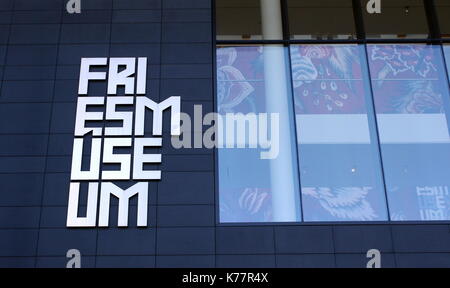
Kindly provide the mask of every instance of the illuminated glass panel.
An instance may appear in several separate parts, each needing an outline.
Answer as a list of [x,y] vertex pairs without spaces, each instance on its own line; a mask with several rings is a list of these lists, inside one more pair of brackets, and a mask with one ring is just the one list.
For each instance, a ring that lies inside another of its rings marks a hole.
[[443,47],[447,68],[447,73],[449,73],[450,71],[450,45],[446,45],[444,46]]
[[[286,48],[282,46],[240,46],[235,47],[221,47],[217,49],[217,107],[223,128],[218,130],[219,145],[218,154],[220,217],[220,222],[290,222],[301,221],[300,198],[293,112],[289,76],[289,61]],[[245,129],[245,134],[239,133],[239,129]],[[246,117],[238,120],[229,117]]]
[[291,50],[292,75],[295,103],[302,197],[304,221],[374,221],[387,220],[387,213],[384,187],[382,178],[376,131],[365,59],[364,47],[356,45],[292,45]]
[[391,220],[450,220],[450,179],[449,175],[450,167],[449,107],[449,97],[448,84],[443,63],[443,59],[440,46],[418,44],[414,45],[368,45],[368,52],[381,146]]

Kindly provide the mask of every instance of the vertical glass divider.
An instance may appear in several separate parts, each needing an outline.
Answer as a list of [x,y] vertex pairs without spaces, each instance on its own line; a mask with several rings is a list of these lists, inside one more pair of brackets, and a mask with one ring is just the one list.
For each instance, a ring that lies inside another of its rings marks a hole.
[[372,78],[369,63],[369,58],[368,53],[367,44],[363,44],[364,48],[364,59],[365,65],[362,65],[367,77],[370,90],[370,103],[373,113],[375,129],[376,141],[378,148],[379,157],[381,172],[381,176],[385,195],[386,207],[387,211],[388,221],[391,221],[387,185],[386,186],[383,158],[381,147],[381,143],[379,134],[377,114],[376,109],[372,82]]
[[[446,58],[445,49],[444,51],[444,46],[442,43],[438,46],[440,46],[440,48],[443,64],[443,70],[445,74],[447,82],[447,86],[450,92],[450,72],[448,68],[449,66],[450,68],[448,61],[449,59]],[[444,106],[449,107],[450,99],[443,99],[444,103],[448,104]],[[447,122],[450,128],[450,120],[447,116]]]
[[298,178],[299,192],[298,196],[300,201],[300,221],[304,223],[304,215],[302,189],[301,181],[302,181],[301,177],[300,164],[300,158],[298,140],[299,139],[298,132],[295,109],[294,88],[292,73],[291,47],[291,45],[287,45],[288,60],[289,70],[289,74],[288,78],[290,84],[292,109],[291,109],[293,117],[293,122],[292,124],[294,133],[295,141],[295,153],[297,157],[296,161],[297,165]]

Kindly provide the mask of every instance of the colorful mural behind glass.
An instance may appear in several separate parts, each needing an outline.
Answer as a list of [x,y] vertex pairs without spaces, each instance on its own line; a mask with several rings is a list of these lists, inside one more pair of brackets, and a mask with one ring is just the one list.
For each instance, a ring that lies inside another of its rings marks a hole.
[[[219,167],[220,222],[272,222],[274,218],[273,197],[271,185],[271,162],[260,158],[261,149],[257,148],[247,149],[223,149],[218,150]],[[219,113],[225,117],[226,113],[267,113],[267,108],[264,73],[264,48],[260,46],[248,46],[244,47],[226,47],[217,49],[217,108]],[[297,215],[301,216],[300,209],[300,192],[296,191],[298,202]],[[291,155],[292,161],[296,167],[296,155]],[[281,52],[285,53],[285,48],[280,46]],[[298,181],[296,177],[295,184],[298,188]],[[291,94],[286,97],[292,98]],[[282,83],[288,86],[289,83]],[[286,57],[286,65],[288,62]]]
[[368,49],[374,96],[381,139],[381,145],[389,204],[392,220],[450,220],[450,197],[449,193],[450,181],[449,173],[450,169],[450,142],[448,120],[449,94],[443,59],[440,46],[426,45],[369,45]]
[[387,213],[384,188],[382,182],[378,148],[374,139],[375,126],[369,114],[373,111],[367,100],[370,93],[368,81],[364,79],[364,50],[359,45],[293,45],[291,49],[292,73],[299,144],[300,177],[302,188],[302,199],[305,221],[368,221],[387,220]]
[[[449,173],[450,169],[449,112],[449,86],[440,46],[403,44],[399,45],[368,45],[367,49],[359,45],[294,45],[290,47],[292,83],[286,83],[292,87],[298,140],[299,182],[301,186],[301,201],[304,221],[376,221],[388,219],[387,209],[389,205],[391,220],[450,220]],[[219,149],[219,190],[221,222],[271,222],[273,218],[270,183],[270,165],[258,159],[259,149]],[[267,110],[265,98],[263,46],[241,46],[217,48],[217,109],[222,114],[232,112],[236,113],[263,112]],[[448,64],[450,60],[450,49],[447,45],[444,49]]]
[[443,113],[442,92],[439,87],[439,74],[438,67],[441,61],[440,47],[421,45],[370,45],[368,49],[371,75],[374,86],[377,113]]
[[361,113],[366,113],[364,84],[362,81],[362,75],[359,51],[359,47],[355,45],[293,45],[291,49],[292,73],[293,83],[295,94],[295,105],[297,114],[327,114],[334,113],[338,114]]

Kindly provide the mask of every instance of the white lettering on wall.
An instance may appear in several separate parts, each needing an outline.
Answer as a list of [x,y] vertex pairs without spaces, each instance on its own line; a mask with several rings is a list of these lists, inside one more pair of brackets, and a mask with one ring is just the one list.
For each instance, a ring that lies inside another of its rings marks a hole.
[[[145,168],[149,165],[159,165],[162,161],[162,155],[158,153],[147,153],[147,149],[162,147],[163,123],[163,111],[170,112],[170,132],[172,136],[180,136],[181,97],[173,96],[159,103],[141,95],[146,94],[146,82],[147,58],[126,58],[82,58],[81,62],[76,116],[67,220],[67,227],[96,227],[98,214],[98,227],[109,227],[110,197],[114,196],[119,200],[118,211],[118,227],[128,227],[129,201],[132,197],[137,196],[137,227],[147,227],[149,181],[161,179],[161,170]],[[94,81],[107,81],[107,96],[88,96],[89,84]],[[80,195],[82,188],[87,189],[87,203],[80,203]],[[125,188],[114,183],[114,181],[133,181],[134,183]],[[86,206],[85,216],[79,216],[79,206]],[[115,96],[122,90],[126,96]],[[108,164],[115,168],[102,169]],[[152,127],[146,127],[149,122]]]

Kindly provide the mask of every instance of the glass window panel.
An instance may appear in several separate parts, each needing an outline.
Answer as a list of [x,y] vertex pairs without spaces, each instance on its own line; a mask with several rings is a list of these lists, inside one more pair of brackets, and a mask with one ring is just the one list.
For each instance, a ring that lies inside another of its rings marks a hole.
[[450,76],[449,74],[450,72],[450,45],[444,45],[443,48],[445,56],[446,63],[447,67],[447,76]]
[[441,34],[443,38],[450,38],[450,1],[448,0],[435,0],[436,10],[437,15],[438,17]]
[[352,5],[352,0],[288,0],[289,21],[290,27],[291,39],[353,39],[356,37]]
[[216,28],[217,40],[283,40],[282,12],[281,1],[277,0],[216,0]]
[[450,141],[448,124],[449,102],[448,82],[444,70],[443,59],[440,46],[418,44],[414,45],[388,45],[368,45],[368,52],[381,146],[391,219],[396,221],[411,220],[450,220],[450,197],[449,193],[450,181],[449,173],[450,169]]
[[261,18],[261,13],[260,0],[216,0],[216,22],[217,40],[258,40],[262,39]]
[[414,38],[418,39],[427,38],[429,33],[425,10],[423,3],[423,0],[397,0],[381,1],[381,13],[369,14],[365,8],[368,2],[367,0],[362,0],[364,24],[367,38],[382,38],[386,39],[405,38]]
[[305,221],[374,221],[387,220],[387,212],[373,111],[367,74],[364,50],[363,46],[353,45],[292,45],[291,50],[292,74],[295,103],[300,169],[300,177],[302,189],[303,216]]
[[[301,221],[296,148],[293,111],[288,68],[288,61],[286,48],[282,46],[238,46],[234,47],[217,47],[217,107],[223,128],[219,130],[219,147],[218,152],[220,219],[221,223],[240,222],[288,222]],[[250,117],[245,125],[237,125],[235,121],[228,122],[230,116],[244,115]],[[230,128],[238,131],[239,127],[246,127],[245,139],[239,137],[236,132],[228,132]],[[239,143],[247,148],[237,148]],[[264,155],[270,150],[272,154]]]

